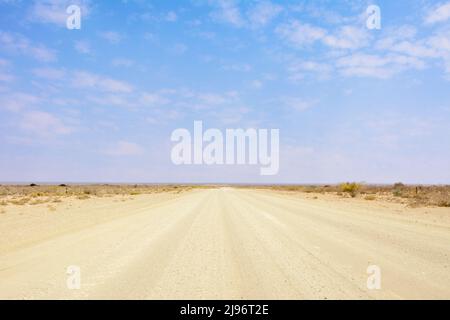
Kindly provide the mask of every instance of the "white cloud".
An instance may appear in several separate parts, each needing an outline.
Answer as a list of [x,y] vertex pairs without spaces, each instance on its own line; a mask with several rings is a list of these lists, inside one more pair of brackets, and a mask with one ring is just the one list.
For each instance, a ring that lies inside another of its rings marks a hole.
[[65,135],[73,132],[73,129],[63,124],[63,123],[60,119],[49,113],[40,111],[30,111],[24,113],[20,122],[19,127],[23,130],[32,134],[40,136]]
[[104,151],[105,154],[112,156],[136,156],[141,155],[145,152],[144,148],[137,144],[132,142],[124,141],[119,141],[113,146],[107,150]]
[[19,53],[36,59],[45,62],[51,62],[56,60],[56,55],[54,51],[49,49],[43,45],[39,44],[33,44],[30,40],[23,36],[19,34],[14,34],[6,32],[0,31],[0,47],[4,50],[8,52],[15,53]]
[[112,60],[111,64],[116,67],[130,67],[134,65],[135,64],[133,60],[128,59],[124,58],[117,58]]
[[224,96],[219,94],[211,93],[202,93],[198,95],[198,99],[200,104],[203,104],[208,106],[219,105],[226,103],[228,99]]
[[369,35],[365,29],[363,29],[351,26],[344,26],[340,27],[337,33],[332,35],[328,35],[323,38],[323,43],[333,48],[342,49],[355,49],[363,47],[367,45],[369,39]]
[[106,106],[127,107],[133,107],[136,105],[126,96],[114,94],[109,94],[105,95],[101,94],[103,95],[94,96],[90,96],[89,95],[88,100],[98,105]]
[[281,38],[290,44],[296,47],[302,47],[313,44],[318,41],[327,46],[338,49],[357,49],[367,45],[369,39],[369,35],[365,29],[359,28],[352,26],[343,26],[338,29],[338,31],[333,34],[322,28],[302,23],[298,21],[291,21],[290,23],[284,24],[277,27],[276,32],[279,36]]
[[171,11],[167,13],[165,20],[169,22],[176,22],[178,18],[177,14],[175,12]]
[[276,29],[276,33],[283,39],[292,45],[298,47],[302,47],[313,43],[324,38],[326,34],[325,30],[321,28],[302,23],[298,21],[292,21],[292,22],[278,26]]
[[448,3],[441,4],[435,7],[431,10],[428,13],[424,20],[426,24],[433,24],[437,23],[444,22],[450,19],[450,2],[446,2]]
[[433,65],[434,61],[441,60],[447,74],[450,74],[450,31],[446,29],[441,29],[428,36],[418,40],[416,27],[405,25],[386,30],[385,35],[371,45],[373,49],[370,54],[357,51],[371,44],[372,36],[365,30],[348,25],[342,26],[334,32],[296,21],[292,21],[289,23],[281,25],[275,30],[279,37],[295,47],[300,48],[316,43],[320,43],[324,45],[338,50],[330,52],[324,57],[329,63],[310,61],[303,61],[286,55],[286,59],[291,63],[288,67],[289,79],[294,81],[303,80],[309,76],[313,76],[320,80],[329,78],[335,70],[341,75],[359,77],[372,77],[382,79],[386,79],[408,70],[421,70]]
[[252,88],[257,89],[261,89],[263,86],[263,82],[259,80],[252,80],[250,84]]
[[422,64],[430,64],[434,60],[442,60],[444,65],[446,73],[450,73],[450,30],[439,30],[427,37],[420,39],[415,39],[415,32],[410,32],[402,36],[396,34],[380,39],[375,45],[375,49],[393,54],[399,54],[414,58],[421,61]]
[[55,24],[62,27],[65,26],[66,20],[68,16],[66,13],[66,9],[64,1],[35,1],[32,7],[29,18],[31,21],[36,22],[50,23]]
[[9,73],[2,70],[0,70],[0,82],[13,82],[16,78],[15,76]]
[[74,46],[75,50],[82,54],[90,54],[91,52],[90,44],[86,41],[76,41]]
[[51,80],[60,80],[64,78],[65,76],[65,70],[61,69],[53,68],[37,68],[32,70],[32,72],[35,76]]
[[408,55],[416,57],[425,58],[435,58],[439,56],[438,52],[431,46],[427,43],[427,39],[423,40],[415,40],[413,36],[409,36],[405,39],[397,35],[393,35],[381,39],[376,42],[374,46],[377,50],[389,51]]
[[106,40],[112,44],[117,44],[122,40],[122,36],[118,33],[113,31],[106,31],[104,32],[100,32],[99,35],[102,38]]
[[9,67],[11,64],[11,62],[5,59],[0,58],[0,68],[2,68]]
[[78,5],[81,9],[81,18],[84,19],[88,17],[90,10],[89,1],[77,0],[35,0],[28,15],[28,20],[32,22],[54,24],[60,27],[66,27],[66,21],[69,16],[66,11],[70,5]]
[[222,69],[228,71],[245,72],[249,72],[252,70],[252,66],[248,64],[226,64],[222,66]]
[[11,82],[15,80],[16,78],[15,76],[10,73],[8,69],[9,69],[11,65],[10,61],[3,59],[0,58],[0,82]]
[[294,81],[303,80],[308,76],[312,76],[320,80],[324,79],[328,79],[331,75],[333,68],[329,64],[307,60],[301,60],[299,61],[293,61],[289,67],[288,71],[290,75],[289,79]]
[[232,25],[236,27],[240,27],[244,25],[245,22],[242,16],[239,8],[234,0],[220,0],[213,3],[218,7],[216,11],[214,11],[211,15],[214,19],[218,21],[227,23]]
[[336,65],[342,74],[346,76],[369,77],[384,79],[389,78],[396,74],[408,69],[423,69],[425,66],[423,62],[416,58],[403,55],[391,54],[385,56],[358,53],[340,58],[336,61]]
[[403,42],[398,43],[389,48],[392,51],[403,53],[412,56],[418,57],[433,58],[438,57],[438,53],[432,48],[424,44],[419,43],[415,43],[407,41],[403,41]]
[[306,100],[302,98],[294,97],[286,97],[282,98],[282,103],[289,108],[296,111],[304,111],[313,107],[318,103],[318,101]]
[[258,2],[253,8],[251,8],[248,13],[248,17],[250,24],[254,27],[260,27],[264,26],[268,24],[282,12],[283,8],[279,5],[274,4],[269,1]]
[[162,95],[157,93],[145,93],[141,95],[140,100],[140,104],[144,106],[145,107],[159,107],[168,104],[170,100]]
[[20,92],[12,92],[14,93],[9,93],[0,97],[0,107],[13,112],[18,112],[23,110],[34,106],[41,102],[40,98],[34,95],[29,94]]
[[76,71],[73,76],[72,83],[74,87],[81,88],[89,88],[96,89],[108,92],[119,93],[129,93],[133,91],[133,87],[129,84],[125,82],[105,77],[91,73],[83,71]]

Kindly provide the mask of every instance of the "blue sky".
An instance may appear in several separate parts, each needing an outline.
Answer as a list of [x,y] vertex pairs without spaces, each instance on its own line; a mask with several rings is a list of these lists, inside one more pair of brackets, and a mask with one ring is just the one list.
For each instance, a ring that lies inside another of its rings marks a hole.
[[[106,1],[40,1],[0,0],[0,181],[149,182],[331,183],[344,181],[428,183],[450,183],[450,1],[414,1],[250,1],[205,0],[177,1],[110,0]],[[171,132],[178,128],[192,129],[194,120],[202,120],[206,128],[280,128],[280,170],[277,176],[261,177],[257,166],[174,166],[170,160]],[[65,8],[74,3],[82,8],[82,30],[67,30]],[[368,30],[366,9],[371,3],[381,7],[382,30]]]

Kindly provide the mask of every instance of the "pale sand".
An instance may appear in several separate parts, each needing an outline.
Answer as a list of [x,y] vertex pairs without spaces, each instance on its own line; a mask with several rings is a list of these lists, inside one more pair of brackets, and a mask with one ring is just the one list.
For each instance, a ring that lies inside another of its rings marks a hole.
[[[450,208],[406,208],[399,204],[321,196],[314,200],[311,195],[263,190],[220,188],[185,192],[134,196],[134,200],[122,201],[123,197],[95,198],[84,200],[69,200],[53,205],[57,210],[50,211],[46,204],[34,206],[6,206],[6,213],[0,214],[0,299],[102,299],[326,299],[420,299],[450,299]],[[68,290],[66,268],[72,264],[81,267],[81,290]],[[381,268],[382,290],[367,290],[368,265],[376,265]]]

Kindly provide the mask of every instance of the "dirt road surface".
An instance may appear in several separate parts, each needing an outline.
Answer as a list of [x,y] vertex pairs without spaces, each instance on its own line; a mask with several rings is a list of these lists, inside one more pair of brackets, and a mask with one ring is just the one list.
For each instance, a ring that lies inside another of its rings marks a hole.
[[[50,211],[43,207],[15,207],[0,215],[0,299],[295,299],[450,299],[450,213],[448,208],[407,209],[399,205],[348,199],[314,199],[305,195],[283,193],[274,191],[231,188],[193,190],[182,194],[136,196],[134,200],[120,201],[114,197],[58,204],[56,210]],[[381,290],[367,289],[367,267],[378,266],[381,273]],[[79,267],[80,289],[69,288],[74,274],[66,274],[69,266]]]

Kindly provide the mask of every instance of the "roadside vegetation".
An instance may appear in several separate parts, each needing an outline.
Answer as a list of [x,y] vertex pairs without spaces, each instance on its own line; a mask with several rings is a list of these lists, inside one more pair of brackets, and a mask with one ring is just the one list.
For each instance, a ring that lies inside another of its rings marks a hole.
[[39,185],[33,183],[29,185],[0,185],[0,208],[4,208],[9,205],[24,206],[30,206],[43,204],[47,204],[50,210],[54,211],[54,205],[64,201],[64,199],[72,198],[80,200],[87,200],[92,198],[101,197],[124,196],[130,197],[147,194],[164,193],[170,192],[173,193],[180,193],[185,192],[194,188],[203,188],[200,186],[178,185],[114,185],[110,184],[94,185],[68,185],[64,184],[58,185]]
[[267,186],[254,186],[252,187],[291,192],[297,192],[318,195],[333,195],[345,198],[349,198],[362,199],[368,201],[373,201],[377,200],[401,203],[411,207],[421,207],[425,206],[446,207],[450,208],[450,185],[409,185],[401,183],[396,183],[392,185],[373,185],[351,182],[332,185],[289,185]]

